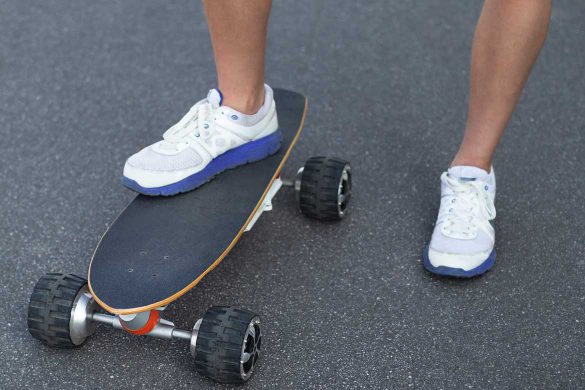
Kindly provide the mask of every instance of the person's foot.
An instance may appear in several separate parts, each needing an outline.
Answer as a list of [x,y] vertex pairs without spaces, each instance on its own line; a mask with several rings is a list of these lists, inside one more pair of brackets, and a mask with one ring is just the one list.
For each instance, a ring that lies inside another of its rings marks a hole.
[[207,98],[197,102],[180,121],[165,132],[162,140],[143,149],[129,158],[124,166],[123,177],[124,185],[142,194],[168,196],[192,190],[205,183],[224,170],[265,158],[279,150],[281,143],[281,135],[279,131],[274,99],[272,89],[265,85],[265,102],[257,114],[249,115],[242,114],[228,107],[221,105],[222,95],[217,89],[210,90]]
[[459,277],[471,277],[479,275],[489,270],[495,262],[495,232],[491,222],[497,216],[494,204],[496,188],[495,176],[493,167],[489,173],[479,168],[469,166],[454,166],[441,175],[441,202],[437,220],[429,246],[425,250],[423,258],[423,264],[428,271],[439,275]]

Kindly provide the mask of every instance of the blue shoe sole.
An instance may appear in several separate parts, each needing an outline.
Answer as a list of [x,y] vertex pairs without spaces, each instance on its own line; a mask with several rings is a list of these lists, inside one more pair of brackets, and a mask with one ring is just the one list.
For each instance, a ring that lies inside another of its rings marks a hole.
[[444,266],[434,267],[430,262],[428,254],[429,250],[428,245],[425,249],[423,256],[423,264],[426,270],[432,273],[443,276],[459,278],[470,278],[478,276],[486,272],[492,268],[495,262],[495,247],[492,251],[489,256],[482,264],[477,267],[467,271],[459,268],[453,268]]
[[123,184],[133,190],[142,194],[152,196],[170,196],[193,190],[212,179],[223,171],[253,162],[261,160],[277,152],[280,148],[282,140],[282,134],[277,130],[276,132],[260,139],[249,142],[239,147],[230,150],[218,156],[209,163],[203,170],[185,178],[178,182],[164,186],[158,187],[148,188],[140,186],[136,181],[124,176],[122,179]]

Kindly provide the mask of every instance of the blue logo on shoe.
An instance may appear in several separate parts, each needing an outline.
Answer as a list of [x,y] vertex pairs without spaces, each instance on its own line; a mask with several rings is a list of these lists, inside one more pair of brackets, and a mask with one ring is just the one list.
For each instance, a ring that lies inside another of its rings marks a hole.
[[238,116],[234,114],[234,116],[233,114],[230,118],[235,121],[236,120],[238,120]]

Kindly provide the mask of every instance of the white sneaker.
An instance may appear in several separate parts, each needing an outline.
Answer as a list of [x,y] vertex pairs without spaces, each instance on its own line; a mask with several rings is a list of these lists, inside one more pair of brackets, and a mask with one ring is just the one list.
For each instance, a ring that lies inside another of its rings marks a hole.
[[165,132],[162,140],[143,149],[129,158],[125,165],[123,173],[123,183],[131,189],[146,195],[172,195],[192,190],[205,183],[224,170],[265,158],[279,150],[281,143],[281,135],[278,130],[278,121],[272,89],[266,85],[265,102],[257,114],[245,115],[221,104],[222,97],[220,92],[215,89],[210,90],[207,98],[196,103],[180,121]]
[[426,249],[423,258],[423,264],[427,270],[440,275],[462,277],[471,277],[482,274],[491,268],[495,261],[495,232],[491,222],[497,216],[494,204],[496,188],[495,176],[493,167],[489,173],[479,168],[469,166],[454,166],[441,175],[441,203],[437,220],[430,243]]

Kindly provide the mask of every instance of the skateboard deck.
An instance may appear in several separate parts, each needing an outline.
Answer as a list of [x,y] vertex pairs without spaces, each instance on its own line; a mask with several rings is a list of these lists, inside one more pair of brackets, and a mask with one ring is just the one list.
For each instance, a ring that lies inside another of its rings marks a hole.
[[263,202],[274,181],[279,175],[302,130],[307,107],[306,97],[298,93],[281,89],[274,89],[280,131],[282,135],[282,144],[279,151],[266,159],[223,172],[210,182],[193,191],[171,197],[153,197],[138,195],[118,217],[101,238],[92,258],[88,273],[89,289],[96,301],[106,310],[114,314],[132,314],[164,306],[177,299],[192,288],[226,256],[239,239]]

